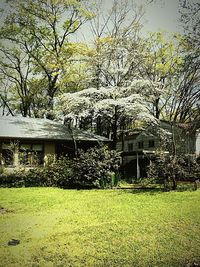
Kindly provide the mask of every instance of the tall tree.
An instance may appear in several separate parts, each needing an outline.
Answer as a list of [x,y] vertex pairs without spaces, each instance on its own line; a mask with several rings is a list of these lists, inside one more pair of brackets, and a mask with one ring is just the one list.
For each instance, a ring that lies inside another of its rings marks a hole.
[[148,35],[145,39],[145,45],[144,49],[143,54],[144,59],[139,69],[140,74],[143,78],[153,82],[159,82],[163,93],[158,96],[153,103],[152,110],[153,114],[157,119],[166,118],[166,108],[169,104],[169,100],[173,97],[174,93],[173,89],[174,87],[174,78],[179,74],[183,64],[183,59],[181,53],[181,47],[179,39],[178,40],[179,35],[175,35],[164,32],[153,32]]
[[[103,0],[101,1],[96,1],[96,4],[94,12],[96,15],[90,22],[92,37],[92,41],[91,48],[93,49],[91,53],[88,61],[90,65],[91,79],[90,87],[95,87],[98,91],[102,87],[107,88],[114,87],[119,88],[128,86],[136,78],[141,78],[138,74],[138,67],[143,59],[142,59],[141,54],[144,44],[140,36],[140,32],[142,25],[143,10],[141,6],[137,6],[132,0],[119,1],[113,0],[109,2],[109,7],[106,11],[104,7],[105,1]],[[103,118],[103,117],[99,116],[96,120],[97,133],[101,134],[105,131],[107,127]]]
[[176,86],[176,91],[174,92],[173,99],[171,103],[171,119],[175,121],[182,122],[195,122],[200,121],[199,107],[200,95],[200,43],[199,39],[200,29],[200,3],[197,1],[180,1],[181,20],[184,31],[183,37],[180,42],[182,47],[182,56],[183,62],[182,67],[179,72],[174,83]]
[[97,89],[101,86],[117,86],[125,84],[126,81],[129,80],[140,60],[137,56],[139,56],[138,49],[142,50],[142,43],[139,34],[142,25],[141,21],[143,14],[142,8],[135,5],[133,1],[130,0],[120,1],[113,0],[109,9],[103,12],[102,8],[105,1],[98,1],[95,12],[97,15],[90,23],[93,36],[93,43],[94,53],[92,57],[91,64],[93,80],[93,84]]
[[[33,92],[30,91],[29,82],[29,78],[31,71],[31,67],[30,56],[25,53],[14,47],[10,48],[4,47],[6,46],[1,46],[0,51],[1,55],[0,64],[0,72],[4,78],[4,80],[7,80],[7,84],[10,84],[11,89],[9,93],[10,93],[9,99],[11,98],[16,100],[20,102],[19,107],[21,114],[25,117],[30,116],[31,110],[30,111],[33,96]],[[12,104],[11,103],[10,109]]]
[[[3,42],[9,44],[10,42],[10,47],[17,45],[21,51],[21,48],[31,60],[31,63],[34,68],[33,74],[41,78],[46,80],[46,98],[48,99],[47,108],[51,114],[53,106],[53,99],[59,89],[58,84],[59,80],[63,73],[63,67],[71,56],[68,50],[69,37],[75,33],[80,28],[83,23],[92,18],[93,14],[86,10],[85,7],[87,1],[70,0],[40,0],[30,1],[21,0],[19,1],[9,1],[9,6],[11,13],[7,16],[4,24],[0,31],[0,37]],[[5,56],[5,51],[2,50]]]

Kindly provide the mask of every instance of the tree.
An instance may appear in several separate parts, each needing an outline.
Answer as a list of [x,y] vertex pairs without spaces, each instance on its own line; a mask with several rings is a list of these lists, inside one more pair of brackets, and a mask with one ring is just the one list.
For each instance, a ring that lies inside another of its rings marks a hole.
[[2,116],[12,114],[10,115],[14,116],[13,112],[10,106],[9,99],[8,95],[9,87],[7,83],[4,78],[4,77],[1,76],[0,80],[1,82],[0,99],[0,107],[2,111]]
[[143,46],[139,33],[142,26],[141,21],[143,14],[142,8],[135,5],[133,1],[111,1],[111,7],[106,12],[101,9],[105,1],[99,1],[94,12],[97,14],[94,19],[90,21],[93,37],[93,54],[91,60],[91,71],[93,79],[91,85],[98,89],[102,86],[117,86],[124,85],[131,76],[136,76],[135,74],[138,64],[142,58],[137,57],[140,55],[139,50],[141,51]]
[[56,106],[56,114],[57,118],[61,118],[65,117],[66,121],[72,121],[76,127],[89,127],[94,129],[98,133],[98,123],[99,117],[103,122],[104,126],[101,133],[108,137],[112,133],[114,149],[116,145],[118,130],[122,129],[123,130],[130,126],[131,123],[137,120],[145,121],[146,123],[155,122],[155,117],[151,115],[149,108],[149,103],[154,96],[156,90],[159,95],[159,85],[156,85],[143,80],[136,80],[129,83],[129,86],[119,87],[115,86],[111,87],[103,87],[98,89],[94,88],[86,89],[76,93],[66,93],[59,97]]
[[199,50],[200,44],[199,36],[200,34],[200,15],[199,17],[200,11],[200,5],[199,1],[195,0],[190,0],[186,1],[180,1],[180,11],[181,17],[180,21],[182,22],[182,26],[184,30],[185,36],[190,44],[192,45],[193,49],[193,51],[198,50]]
[[164,118],[166,119],[166,114],[165,109],[167,105],[173,94],[174,78],[179,71],[182,65],[183,60],[180,52],[181,50],[178,39],[174,36],[165,32],[153,32],[148,35],[145,39],[145,44],[143,54],[144,59],[141,63],[141,65],[139,69],[141,77],[150,81],[155,82],[159,82],[161,86],[163,92],[155,100],[152,104],[152,111],[154,115],[157,119]]
[[179,122],[184,123],[192,121],[196,112],[197,115],[199,96],[200,98],[199,83],[199,68],[197,62],[195,63],[190,55],[192,51],[187,39],[183,35],[177,34],[170,35],[165,33],[157,32],[159,33],[152,33],[146,40],[146,58],[142,63],[140,68],[142,77],[151,81],[158,81],[163,89],[163,93],[157,98],[153,104],[153,114],[158,118],[167,120],[171,122]]
[[199,39],[200,29],[200,4],[197,0],[192,1],[190,0],[181,2],[180,3],[180,9],[182,26],[184,30],[184,34],[185,52],[186,50],[184,61],[185,59],[184,69],[183,74],[184,74],[183,78],[182,87],[182,104],[179,108],[181,112],[181,117],[184,121],[190,119],[196,130],[200,125],[199,105],[200,95],[199,85],[200,79],[200,43]]
[[[33,92],[31,92],[29,85],[29,78],[31,71],[31,61],[30,56],[24,53],[15,47],[11,48],[7,48],[3,45],[0,49],[1,54],[0,67],[0,72],[5,80],[10,84],[11,91],[9,92],[13,94],[9,96],[9,101],[10,103],[9,108],[11,109],[13,106],[11,102],[12,99],[15,100],[15,103],[20,102],[19,107],[21,114],[25,117],[30,116],[31,110],[31,105],[33,97]],[[8,106],[8,98],[5,100]],[[14,109],[17,107],[15,105]],[[7,96],[8,97],[8,93]]]
[[[51,114],[54,96],[58,93],[59,89],[58,84],[66,68],[62,67],[68,64],[72,54],[68,49],[69,37],[79,29],[83,23],[92,18],[93,14],[85,9],[86,1],[70,0],[62,1],[64,0],[43,0],[27,1],[21,0],[19,1],[8,1],[10,10],[11,8],[11,13],[7,16],[4,24],[0,31],[0,37],[3,43],[10,43],[9,49],[17,46],[19,50],[25,52],[25,57],[29,59],[32,67],[32,75],[36,76],[41,80],[45,79],[46,83],[46,88],[45,88],[47,103],[47,108]],[[5,55],[9,53],[3,49],[1,52]],[[14,58],[12,53],[11,60]]]

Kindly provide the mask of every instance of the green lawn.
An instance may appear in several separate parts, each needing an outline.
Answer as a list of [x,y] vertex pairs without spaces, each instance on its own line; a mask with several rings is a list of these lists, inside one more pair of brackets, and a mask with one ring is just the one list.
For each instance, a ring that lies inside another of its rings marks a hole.
[[[89,266],[112,266],[116,267],[123,266],[171,266],[185,266],[189,263],[200,262],[200,191],[170,192],[127,190],[65,190],[54,188],[15,188],[11,189],[0,189],[0,266],[14,266],[18,267],[25,266]],[[8,241],[13,238],[20,239],[20,244],[16,246],[8,246]]]

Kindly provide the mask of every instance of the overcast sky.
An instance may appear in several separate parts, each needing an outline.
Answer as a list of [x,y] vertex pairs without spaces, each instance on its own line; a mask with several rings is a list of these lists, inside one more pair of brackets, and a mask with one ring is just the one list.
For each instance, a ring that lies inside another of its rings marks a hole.
[[178,22],[179,16],[178,9],[179,5],[179,1],[177,0],[159,0],[154,3],[149,4],[146,8],[146,12],[145,16],[147,21],[145,25],[146,30],[149,31],[156,31],[160,29],[163,29],[174,32],[181,31],[181,29],[179,25],[180,23]]
[[[179,7],[179,0],[153,0],[152,3],[150,0],[135,0],[136,5],[145,5],[144,25],[144,29],[143,31],[144,33],[150,31],[166,30],[172,32],[180,32],[181,30],[180,24],[178,20],[179,18],[178,5]],[[101,0],[104,1],[104,6],[105,10],[110,7],[112,6],[113,0]],[[76,38],[79,39],[80,35],[84,35],[86,39],[90,37],[89,36],[86,29],[83,26],[82,30],[82,34],[80,31],[78,34],[79,36]],[[0,0],[0,8],[5,6],[2,3],[6,1],[4,0]],[[147,4],[147,2],[151,2],[151,3]]]
[[[163,30],[171,32],[181,32],[182,30],[179,20],[179,0],[156,0],[152,1],[148,0],[135,0],[136,5],[143,5],[144,7],[145,13],[143,19],[144,24],[143,33],[145,34],[149,32]],[[79,39],[81,34],[85,41],[89,41],[90,37],[90,33],[88,31],[87,27],[83,26],[80,31],[77,35],[77,42]],[[100,0],[104,2],[104,10],[108,9],[112,6],[113,0]],[[147,2],[151,2],[150,3],[147,4]]]

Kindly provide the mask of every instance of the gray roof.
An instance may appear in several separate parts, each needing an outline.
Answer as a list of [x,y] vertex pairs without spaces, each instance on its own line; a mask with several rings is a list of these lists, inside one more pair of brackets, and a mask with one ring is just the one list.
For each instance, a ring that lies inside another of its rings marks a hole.
[[[64,125],[58,122],[53,121],[46,119],[16,117],[0,116],[0,138],[9,139],[29,139],[52,140],[72,140],[72,135],[69,129]],[[110,140],[106,138],[101,136],[99,136],[89,132],[83,131],[77,129],[73,129],[73,139],[80,141],[101,141],[105,142]]]

